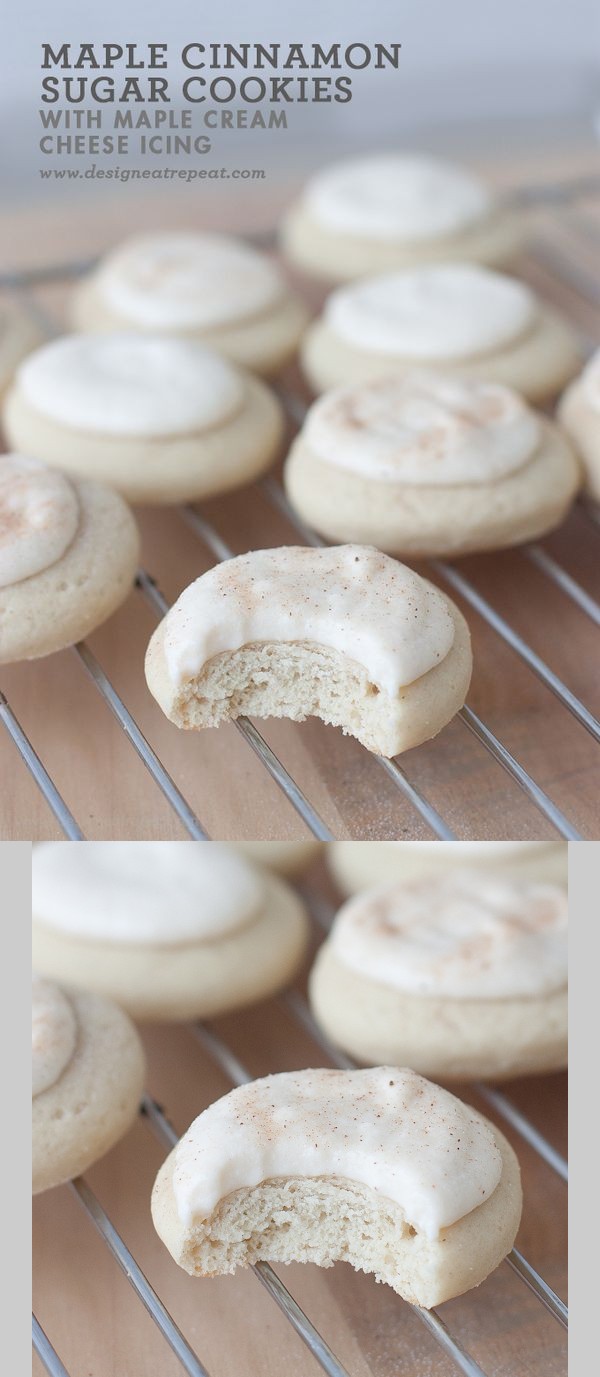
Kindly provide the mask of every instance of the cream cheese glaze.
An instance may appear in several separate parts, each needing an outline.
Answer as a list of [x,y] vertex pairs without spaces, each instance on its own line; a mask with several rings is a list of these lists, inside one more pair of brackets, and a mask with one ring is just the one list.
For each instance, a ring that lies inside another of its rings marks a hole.
[[77,939],[135,944],[176,945],[222,939],[253,922],[262,910],[265,897],[264,881],[258,871],[231,847],[221,843],[157,842],[63,843],[44,843],[33,849],[33,921]]
[[73,1006],[65,993],[53,983],[34,976],[32,984],[32,1093],[33,1099],[56,1083],[72,1059],[77,1044],[77,1023]]
[[239,1087],[212,1105],[197,1118],[175,1148],[172,1182],[178,1213],[184,1226],[208,1218],[222,1199],[240,1188],[252,1188],[271,1178],[332,1176],[359,1183],[401,1206],[408,1222],[431,1239],[473,1210],[492,1194],[500,1179],[502,1163],[490,1129],[475,1112],[446,1091],[409,1070],[387,1067],[356,1071],[314,1070],[275,1074]]
[[275,264],[266,257],[240,241],[225,236],[206,234],[172,233],[137,237],[127,242],[106,259],[96,275],[95,282],[106,303],[134,325],[158,330],[207,329],[227,325],[266,312],[278,303],[284,292],[283,281]]
[[140,334],[70,335],[51,342],[28,357],[17,371],[17,385],[28,404],[37,412],[67,426],[85,432],[124,436],[159,436],[202,432],[227,420],[239,410],[244,398],[244,379],[230,363],[197,342]]
[[71,544],[77,532],[79,521],[79,504],[75,490],[67,478],[36,460],[12,453],[0,455],[0,587],[10,586],[41,572],[55,564]]
[[591,358],[583,372],[581,380],[585,398],[589,406],[595,411],[600,413],[600,348]]
[[492,202],[489,192],[479,181],[461,168],[422,156],[397,154],[387,154],[352,160],[324,169],[309,182],[303,201],[312,219],[333,233],[383,241],[412,242],[439,238],[469,229],[491,211]]
[[536,314],[535,298],[529,288],[512,278],[473,265],[445,264],[365,279],[334,291],[326,301],[325,320],[333,332],[345,342],[363,351],[374,351],[418,361],[464,359],[492,352],[512,343],[532,327]]
[[368,978],[408,994],[451,999],[498,999],[542,996],[565,987],[567,979],[567,894],[560,886],[519,880],[500,872],[463,869],[440,876],[429,876],[364,892],[344,905],[336,917],[328,943],[338,962]]
[[404,565],[370,547],[347,545],[329,548],[285,547],[253,552],[225,561],[207,572],[186,589],[168,613],[164,625],[164,650],[171,681],[178,685],[197,675],[206,663],[216,655],[258,642],[314,642],[338,651],[364,666],[375,684],[392,696],[433,668],[447,655],[454,641],[454,624],[445,598]]
[[517,394],[502,385],[415,373],[386,377],[351,386],[337,388],[318,399],[309,410],[302,437],[318,459],[373,481],[428,486],[470,484],[497,481],[519,469],[530,459],[540,441],[540,421]]

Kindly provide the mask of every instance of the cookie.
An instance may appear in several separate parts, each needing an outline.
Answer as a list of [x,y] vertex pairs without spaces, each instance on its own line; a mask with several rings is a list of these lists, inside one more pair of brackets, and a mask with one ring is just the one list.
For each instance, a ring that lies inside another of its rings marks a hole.
[[35,849],[33,859],[33,948],[35,968],[42,974],[111,997],[137,1019],[160,1021],[208,1017],[257,1002],[281,989],[297,972],[308,942],[308,921],[302,903],[281,879],[252,865],[232,847],[220,843],[160,842],[65,843],[45,843]]
[[332,843],[326,850],[327,861],[334,879],[344,895],[353,895],[367,888],[434,875],[444,875],[464,866],[485,870],[500,868],[521,878],[551,883],[567,884],[568,846],[563,842],[473,841],[469,842],[422,841],[418,842],[361,842],[348,841]]
[[598,350],[581,375],[570,386],[561,400],[558,411],[558,419],[573,443],[583,463],[585,478],[585,489],[594,500],[600,503],[600,350]]
[[120,606],[130,591],[139,558],[139,538],[134,518],[120,496],[95,482],[73,480],[33,459],[17,454],[4,454],[0,456],[0,664],[40,657],[75,643],[101,624]]
[[274,261],[241,241],[221,235],[197,233],[166,233],[140,236],[129,240],[109,254],[75,292],[72,301],[72,316],[75,328],[86,332],[126,330],[144,331],[200,341],[233,362],[267,377],[281,370],[293,356],[309,316],[303,303],[291,292]]
[[34,1194],[77,1177],[108,1151],[127,1131],[137,1115],[144,1084],[145,1060],[139,1036],[126,1014],[111,1002],[94,994],[80,992],[34,977],[32,995],[32,1185]]
[[5,396],[18,366],[23,359],[44,340],[42,332],[33,319],[15,303],[4,300],[0,303],[0,400]]
[[18,449],[71,473],[109,483],[131,501],[156,504],[185,501],[214,495],[249,483],[269,467],[277,455],[283,432],[282,406],[264,384],[195,341],[139,334],[64,336],[32,354],[20,368],[3,410],[6,433]]
[[291,208],[282,227],[282,247],[292,263],[309,273],[336,282],[438,262],[459,261],[497,265],[505,264],[523,245],[523,226],[519,217],[504,206],[482,181],[461,167],[418,154],[389,153],[362,157],[326,167],[310,179],[298,201]]
[[408,1070],[384,1067],[365,1071],[308,1070],[271,1075],[234,1090],[201,1113],[160,1168],[151,1200],[155,1228],[177,1263],[193,1276],[223,1275],[262,1260],[274,1263],[311,1262],[327,1268],[340,1259],[388,1284],[408,1302],[430,1308],[479,1284],[511,1250],[521,1215],[520,1172],[514,1152],[498,1129],[448,1092]]
[[472,663],[468,627],[455,605],[439,590],[407,568],[375,550],[356,545],[327,548],[288,547],[251,552],[215,566],[184,591],[152,636],[146,656],[146,679],[165,715],[179,727],[195,729],[213,726],[245,714],[255,717],[286,717],[299,721],[314,715],[356,737],[366,748],[389,758],[436,735],[463,705],[470,680]]
[[370,543],[390,554],[412,558],[452,556],[515,545],[545,534],[563,521],[580,483],[580,467],[570,444],[550,421],[532,411],[516,393],[498,384],[415,372],[388,376],[333,390],[314,402],[285,462],[284,481],[289,500],[301,519],[331,540]]
[[326,943],[320,948],[310,978],[310,1000],[315,1017],[330,1040],[365,1063],[398,1062],[436,1079],[502,1079],[563,1069],[567,1062],[567,895],[563,886],[527,880],[501,870],[459,868],[364,891],[347,902],[338,913]]
[[300,353],[307,379],[318,393],[334,386],[366,381],[391,372],[417,368],[432,372],[492,381],[515,389],[531,401],[545,401],[559,391],[580,368],[580,356],[575,335],[569,326],[522,282],[473,265],[450,263],[369,278],[334,291],[327,299],[322,316],[307,330]]
[[316,858],[322,849],[322,844],[316,841],[253,841],[235,843],[238,849],[252,861],[273,870],[282,875],[294,877],[304,872]]

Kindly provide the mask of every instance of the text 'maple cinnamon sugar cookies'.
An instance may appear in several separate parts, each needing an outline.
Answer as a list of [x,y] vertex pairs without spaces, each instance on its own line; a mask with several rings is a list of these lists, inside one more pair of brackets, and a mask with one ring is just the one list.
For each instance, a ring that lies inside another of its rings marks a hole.
[[567,1063],[567,895],[565,886],[534,879],[502,865],[474,868],[455,866],[362,891],[342,907],[310,973],[310,997],[315,1018],[331,1040],[362,1063],[398,1061],[437,1079],[501,1079],[562,1069]]
[[581,375],[573,381],[560,401],[557,418],[571,440],[583,463],[586,491],[596,502],[600,502],[600,349],[591,359]]
[[281,989],[298,971],[308,942],[308,922],[302,902],[284,880],[256,866],[226,843],[174,842],[45,843],[33,849],[33,961],[38,973],[114,999],[136,1019],[164,1021],[208,1017],[260,1001]]
[[239,365],[265,377],[279,372],[293,356],[309,317],[303,302],[292,293],[275,262],[249,245],[229,236],[205,233],[171,232],[137,236],[113,250],[77,289],[71,302],[74,327],[85,332],[135,330],[199,341]]
[[538,537],[563,521],[580,483],[580,467],[570,443],[556,425],[532,410],[514,391],[494,383],[416,373],[395,374],[332,390],[314,402],[286,460],[284,475],[288,499],[302,519],[330,540],[368,542],[389,553],[410,558],[451,556],[514,545]]
[[307,273],[336,282],[442,261],[465,261],[495,265],[506,263],[522,245],[524,227],[519,217],[499,200],[480,178],[453,164],[415,153],[381,153],[345,161],[323,169],[312,176],[284,220],[281,234],[283,250],[293,263]]
[[326,847],[326,859],[334,879],[344,895],[352,895],[369,888],[434,874],[447,874],[466,865],[483,870],[499,868],[520,878],[549,883],[567,884],[568,848],[566,842],[518,841],[420,841],[412,842],[384,841],[370,842],[339,841]]
[[339,385],[360,383],[388,373],[415,369],[493,382],[513,388],[532,402],[544,402],[560,391],[580,369],[580,351],[572,328],[523,282],[475,265],[448,263],[366,278],[330,293],[321,316],[308,329],[301,345],[302,368],[317,393]]
[[462,706],[470,681],[472,661],[468,626],[453,601],[426,580],[377,550],[355,544],[330,548],[286,547],[250,552],[217,565],[185,589],[152,636],[145,659],[148,687],[168,718],[181,728],[196,729],[219,725],[242,714],[301,720],[314,715],[354,736],[370,750],[389,758],[436,735]]
[[107,1151],[126,1133],[137,1115],[143,1089],[145,1061],[140,1039],[131,1021],[121,1009],[107,999],[34,977],[32,991],[32,1185],[34,1194],[64,1182],[82,1173]]
[[105,621],[127,597],[134,579],[139,556],[139,538],[134,518],[122,498],[101,484],[83,479],[72,479],[28,456],[13,453],[0,455],[0,663],[37,658],[75,643]]
[[32,353],[19,368],[4,406],[4,426],[10,442],[21,451],[77,476],[109,483],[131,501],[146,503],[172,503],[217,494],[252,482],[274,462],[283,434],[282,407],[264,383],[196,341],[133,332],[116,334],[65,336]]
[[327,1268],[340,1259],[386,1283],[409,1302],[430,1308],[477,1285],[501,1262],[513,1245],[521,1214],[520,1172],[515,1153],[497,1128],[451,1094],[410,1071],[388,1066],[365,1071],[306,1070],[271,1075],[233,1090],[200,1114],[161,1167],[154,1188],[151,1205],[155,1228],[178,1264],[193,1276],[221,1275],[262,1260],[274,1263],[311,1262]]

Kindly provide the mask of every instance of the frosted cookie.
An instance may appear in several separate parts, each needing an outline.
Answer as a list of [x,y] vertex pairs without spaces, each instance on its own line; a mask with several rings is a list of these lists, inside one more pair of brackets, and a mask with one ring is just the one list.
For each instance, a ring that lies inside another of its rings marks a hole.
[[126,1014],[114,1004],[96,995],[68,989],[35,977],[32,992],[32,1185],[34,1194],[77,1177],[110,1149],[127,1131],[137,1115],[144,1084],[145,1060],[138,1034]]
[[329,548],[286,547],[252,552],[217,565],[185,590],[152,636],[145,659],[148,687],[168,718],[182,728],[212,727],[243,714],[258,717],[287,717],[300,722],[311,715],[342,728],[370,750],[389,757],[435,736],[462,706],[470,680],[472,661],[468,628],[459,610],[442,592],[404,566],[372,549],[352,545]]
[[0,459],[0,663],[40,657],[75,643],[101,624],[127,597],[134,578],[139,556],[139,538],[134,518],[119,495],[93,482],[75,481],[33,459],[17,454],[1,454]]
[[514,1152],[497,1128],[449,1093],[408,1070],[384,1067],[366,1071],[307,1070],[271,1075],[234,1090],[201,1113],[160,1168],[152,1195],[152,1216],[158,1233],[177,1263],[191,1275],[221,1275],[262,1260],[274,1263],[309,1262],[326,1267],[342,1260],[390,1285],[407,1301],[430,1308],[479,1284],[510,1252],[519,1224],[521,1209],[520,1172]]
[[588,364],[581,376],[572,383],[561,400],[558,411],[558,419],[571,439],[583,463],[585,475],[585,487],[591,497],[600,503],[600,350],[598,350]]
[[109,483],[130,500],[148,503],[178,502],[209,496],[249,483],[272,464],[284,433],[281,406],[264,384],[194,341],[139,334],[68,335],[35,352],[19,368],[14,386],[5,402],[4,427],[12,443],[23,451],[71,473]]
[[250,842],[236,842],[238,849],[256,863],[267,867],[284,876],[296,876],[305,871],[316,858],[322,849],[322,843],[315,841],[260,841]]
[[212,1016],[259,1001],[281,989],[296,973],[307,946],[308,922],[301,902],[282,880],[254,866],[231,847],[219,843],[161,842],[62,843],[38,845],[33,853],[33,948],[35,968],[41,973],[111,997],[138,1019],[173,1020]]
[[561,1069],[567,1064],[567,896],[564,887],[521,879],[502,871],[463,868],[368,890],[348,901],[338,913],[326,943],[320,948],[310,979],[310,1000],[316,1019],[332,1041],[362,1062],[405,1062],[423,1074],[442,1079],[500,1079]]
[[518,217],[501,203],[481,180],[461,167],[418,154],[387,153],[354,159],[327,167],[312,177],[285,220],[282,233],[283,250],[295,265],[317,276],[340,281],[432,263],[464,260],[494,265],[507,262],[523,244],[523,227]]
[[41,331],[33,320],[14,303],[3,300],[0,304],[0,400],[3,398],[22,359],[40,344],[43,338]]
[[472,841],[368,842],[345,841],[330,844],[326,851],[327,862],[334,878],[343,894],[352,895],[368,888],[435,875],[446,875],[467,865],[470,869],[495,870],[501,869],[522,879],[567,885],[568,848],[565,842]]
[[284,479],[290,502],[304,521],[332,540],[370,543],[389,553],[412,558],[457,555],[518,544],[543,534],[563,521],[580,483],[579,465],[569,443],[551,422],[533,412],[515,392],[497,384],[414,372],[389,376],[333,390],[314,402],[286,460]]
[[580,368],[580,358],[575,337],[569,326],[522,282],[473,265],[448,263],[439,266],[369,278],[333,292],[327,299],[322,316],[307,330],[301,353],[305,374],[316,391],[365,381],[396,371],[416,368],[494,382],[516,389],[531,401],[544,401],[560,390]]
[[86,332],[125,330],[148,331],[200,341],[236,363],[267,377],[278,371],[292,358],[309,317],[305,307],[291,292],[274,261],[239,240],[220,235],[196,233],[167,233],[138,236],[129,240],[109,254],[74,293],[72,311],[75,328]]

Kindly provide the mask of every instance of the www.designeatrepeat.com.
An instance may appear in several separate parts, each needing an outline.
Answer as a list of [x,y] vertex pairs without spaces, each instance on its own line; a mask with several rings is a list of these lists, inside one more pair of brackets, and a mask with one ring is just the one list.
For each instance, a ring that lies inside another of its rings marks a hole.
[[94,165],[84,170],[77,168],[67,168],[39,169],[39,176],[44,179],[101,179],[125,182],[132,180],[179,180],[190,182],[200,179],[207,180],[239,179],[252,180],[266,179],[265,169],[248,169],[206,168],[190,169],[156,168],[150,169],[98,168]]

